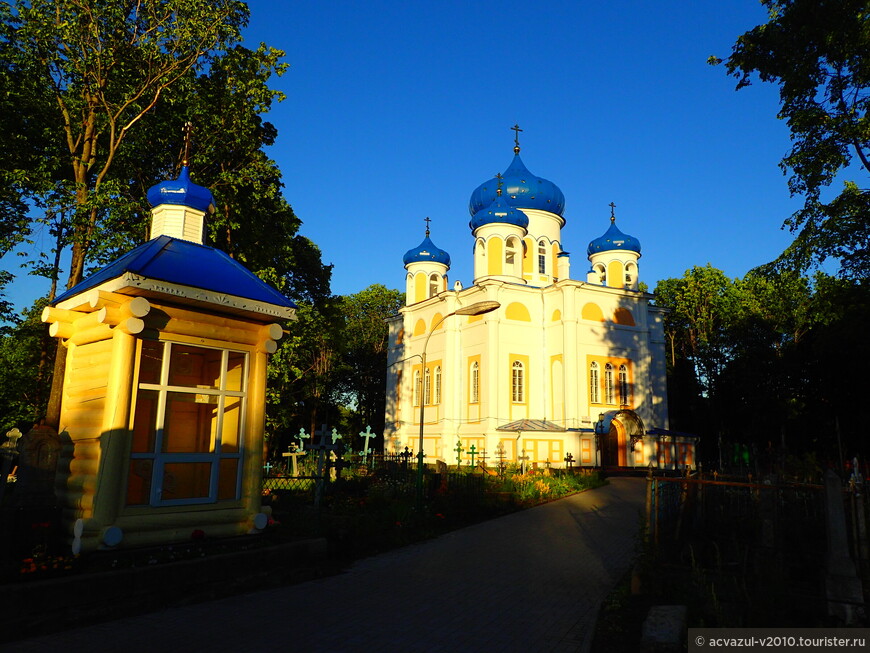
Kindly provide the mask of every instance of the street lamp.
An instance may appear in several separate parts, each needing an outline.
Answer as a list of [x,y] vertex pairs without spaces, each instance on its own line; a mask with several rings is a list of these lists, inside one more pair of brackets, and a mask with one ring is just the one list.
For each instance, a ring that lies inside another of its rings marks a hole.
[[423,499],[424,455],[423,448],[424,439],[425,391],[426,352],[430,337],[445,320],[455,315],[475,316],[491,312],[499,308],[501,303],[495,301],[481,301],[458,309],[444,316],[432,326],[424,342],[421,359],[420,413],[417,478],[416,484],[417,488],[417,505],[418,511],[422,511]]

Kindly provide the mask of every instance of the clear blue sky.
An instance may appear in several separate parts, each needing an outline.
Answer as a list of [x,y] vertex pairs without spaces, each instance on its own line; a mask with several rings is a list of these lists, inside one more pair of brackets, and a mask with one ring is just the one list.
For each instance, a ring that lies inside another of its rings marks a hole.
[[[332,288],[337,295],[357,292],[374,283],[404,290],[403,253],[423,240],[425,216],[431,217],[432,240],[453,257],[449,278],[471,284],[471,240],[467,200],[478,184],[507,168],[513,156],[513,124],[520,124],[523,161],[532,172],[557,184],[567,197],[562,247],[572,253],[572,278],[585,280],[587,244],[608,229],[609,203],[615,202],[618,227],[641,241],[640,278],[653,288],[659,279],[681,276],[686,269],[709,262],[734,278],[776,257],[792,239],[780,226],[800,203],[790,197],[778,162],[790,147],[786,126],[777,119],[777,88],[759,84],[735,93],[735,80],[705,62],[709,55],[727,56],[737,36],[766,19],[758,0],[718,2],[680,0],[584,2],[438,2],[253,0],[245,42],[253,48],[260,40],[285,51],[290,70],[273,84],[288,95],[267,117],[280,130],[277,145],[269,152],[283,171],[286,196],[303,222],[302,232],[321,248],[324,262],[335,264]],[[31,291],[20,303],[28,305],[36,293]]]
[[585,279],[587,243],[608,229],[609,202],[615,202],[619,228],[642,241],[641,277],[652,289],[659,279],[680,276],[690,267],[710,263],[734,277],[776,257],[792,239],[780,226],[796,207],[777,164],[789,147],[788,129],[777,118],[777,88],[759,83],[737,93],[734,79],[705,62],[710,54],[727,55],[739,34],[764,21],[767,14],[757,0],[698,1],[520,2],[295,2],[254,0],[248,38],[286,50],[291,69],[278,83],[288,98],[270,114],[280,133],[272,153],[284,173],[286,196],[303,222],[303,232],[321,247],[324,261],[334,263],[333,292],[354,293],[373,283],[404,289],[403,253],[423,240],[425,217],[430,216],[433,241],[452,256],[450,279],[471,283],[472,267],[468,199],[478,184],[507,168],[513,156],[513,124],[520,124],[523,161],[531,171],[558,184],[567,198],[562,247],[572,253],[572,278]]

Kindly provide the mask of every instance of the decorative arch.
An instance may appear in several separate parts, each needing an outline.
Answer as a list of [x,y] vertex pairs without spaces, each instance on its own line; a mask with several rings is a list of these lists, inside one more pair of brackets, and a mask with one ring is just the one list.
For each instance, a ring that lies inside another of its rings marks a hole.
[[414,279],[414,302],[423,301],[427,296],[426,292],[427,278],[425,273],[421,272],[416,272]]
[[504,264],[504,274],[521,276],[522,263],[522,259],[524,251],[524,247],[522,242],[517,236],[509,236],[505,241]]
[[605,320],[603,312],[597,304],[590,302],[584,305],[581,311],[581,318],[585,320],[604,322]]
[[629,309],[622,307],[615,308],[613,319],[615,323],[628,326],[636,326],[636,324],[633,315]]
[[416,321],[413,332],[413,336],[417,336],[422,335],[426,333],[426,325],[425,321],[421,318]]
[[553,313],[551,319],[551,321],[555,322],[559,322],[561,320],[562,316],[561,312],[559,309],[555,309]]
[[531,317],[528,308],[520,302],[513,302],[507,306],[505,314],[506,318],[519,321],[531,322]]
[[502,259],[503,243],[500,237],[494,236],[487,241],[487,248],[489,253],[487,270],[489,275],[501,275],[503,270]]
[[436,313],[433,317],[431,323],[432,326],[431,329],[433,332],[437,324],[440,329],[443,325],[443,317],[441,313]]
[[534,265],[533,257],[527,254],[534,251],[534,240],[528,236],[523,239],[524,256],[523,259],[523,273],[526,275],[530,275],[533,273]]
[[553,242],[551,245],[551,249],[552,253],[551,258],[552,276],[557,279],[558,276],[558,256],[560,252],[559,242]]
[[624,267],[622,261],[614,260],[609,263],[607,267],[607,286],[610,287],[620,288],[624,287]]
[[633,288],[637,286],[638,274],[638,270],[636,264],[632,262],[628,262],[625,267],[625,279],[626,285]]
[[429,275],[428,286],[428,297],[432,297],[436,295],[440,292],[441,281],[440,277],[437,273],[433,273]]
[[595,265],[594,264],[593,269],[594,273],[597,274],[600,285],[606,285],[607,281],[607,277],[606,270],[604,264],[599,263]]

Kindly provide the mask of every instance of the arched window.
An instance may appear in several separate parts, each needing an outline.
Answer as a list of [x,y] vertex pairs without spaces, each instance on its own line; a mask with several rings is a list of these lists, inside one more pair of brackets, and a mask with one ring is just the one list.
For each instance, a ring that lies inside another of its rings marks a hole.
[[628,374],[627,368],[625,364],[619,366],[618,375],[618,379],[620,399],[620,405],[629,405],[630,401],[629,391]]
[[512,365],[512,401],[516,403],[524,403],[524,368],[522,362],[518,361],[514,361]]
[[615,404],[614,372],[613,365],[608,362],[605,366],[605,404]]
[[544,240],[541,240],[538,245],[538,272],[541,274],[546,274],[546,244]]
[[420,406],[421,388],[421,375],[419,370],[414,372],[413,400],[413,406]]
[[480,377],[479,363],[476,361],[472,363],[470,373],[470,396],[469,403],[479,403]]
[[429,292],[428,296],[432,297],[438,294],[439,290],[439,278],[437,274],[434,273],[429,276]]
[[436,366],[434,374],[434,404],[441,404],[442,376],[441,366]]
[[424,372],[424,388],[423,392],[424,396],[424,401],[426,405],[431,405],[431,381],[430,368],[427,367]]
[[603,264],[597,264],[594,268],[596,273],[598,274],[599,282],[602,286],[607,284],[606,270]]
[[600,391],[599,366],[597,362],[592,362],[590,366],[590,403],[600,403]]
[[506,268],[505,272],[509,274],[513,272],[513,268],[517,259],[517,253],[516,238],[509,238],[506,243],[505,254],[505,262]]

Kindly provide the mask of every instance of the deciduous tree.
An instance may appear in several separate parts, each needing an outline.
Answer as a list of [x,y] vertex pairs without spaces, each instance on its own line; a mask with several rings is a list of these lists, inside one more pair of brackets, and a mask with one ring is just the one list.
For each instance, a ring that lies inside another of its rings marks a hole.
[[[780,164],[784,172],[790,171],[788,184],[792,194],[805,197],[805,205],[785,222],[797,238],[775,263],[801,271],[828,258],[838,259],[843,276],[866,279],[870,265],[870,191],[867,186],[870,163],[870,58],[870,32],[867,28],[870,12],[867,0],[762,0],[770,19],[740,36],[725,63],[726,71],[738,79],[737,90],[750,85],[753,77],[779,85],[781,106],[778,118],[785,120],[791,132],[793,146]],[[826,189],[837,181],[844,185],[838,194],[826,193]],[[723,63],[721,58],[713,56],[709,63]]]

